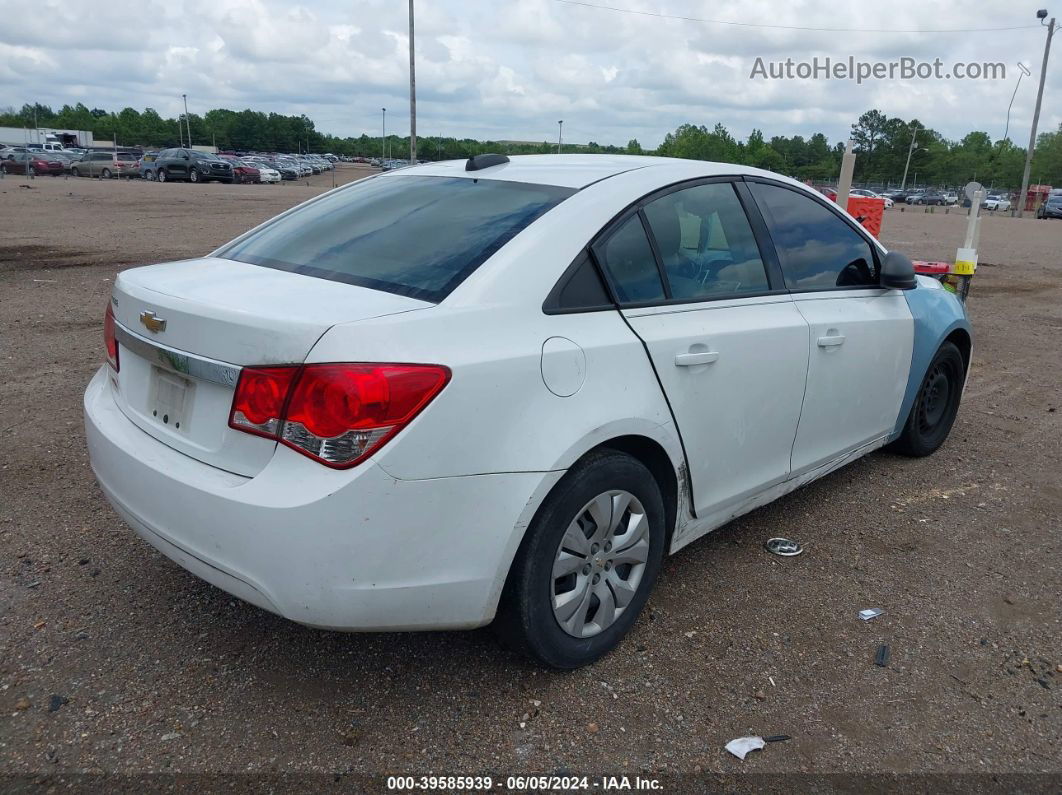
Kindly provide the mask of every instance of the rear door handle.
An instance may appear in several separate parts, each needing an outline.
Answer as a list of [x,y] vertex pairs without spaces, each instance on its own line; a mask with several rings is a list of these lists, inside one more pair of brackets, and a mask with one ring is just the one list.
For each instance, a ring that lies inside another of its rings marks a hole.
[[818,338],[817,342],[818,346],[824,348],[840,346],[845,342],[846,337],[842,334],[836,334],[832,335],[824,336]]
[[675,356],[675,366],[693,366],[713,363],[719,359],[719,353],[715,351],[706,351],[704,352],[680,353]]

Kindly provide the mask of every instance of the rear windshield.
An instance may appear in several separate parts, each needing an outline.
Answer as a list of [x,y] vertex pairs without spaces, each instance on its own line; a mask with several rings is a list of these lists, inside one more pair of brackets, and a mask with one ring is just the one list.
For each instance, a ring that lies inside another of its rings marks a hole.
[[367,179],[294,210],[244,239],[219,250],[218,257],[349,283],[435,302],[441,301],[479,266],[528,225],[576,191],[568,188],[481,179],[405,176]]
[[134,155],[126,153],[120,153],[116,156],[117,160],[124,161],[134,161],[137,159]]

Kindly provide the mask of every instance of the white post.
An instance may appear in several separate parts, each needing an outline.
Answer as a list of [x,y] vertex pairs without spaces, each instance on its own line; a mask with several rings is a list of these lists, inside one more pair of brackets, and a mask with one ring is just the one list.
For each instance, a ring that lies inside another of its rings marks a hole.
[[856,156],[853,150],[853,143],[850,138],[846,143],[846,148],[842,158],[841,168],[838,182],[836,203],[842,208],[846,210],[854,172],[854,167]]
[[968,222],[963,246],[957,250],[955,261],[955,273],[967,275],[972,275],[976,269],[977,261],[977,245],[979,238],[981,204],[987,193],[982,189],[975,191],[971,201],[971,210],[968,217]]

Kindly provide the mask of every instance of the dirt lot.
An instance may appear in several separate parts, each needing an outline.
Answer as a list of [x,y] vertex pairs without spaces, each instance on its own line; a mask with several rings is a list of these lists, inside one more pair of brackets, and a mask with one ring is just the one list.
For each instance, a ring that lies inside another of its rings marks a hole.
[[[1051,773],[1062,777],[1062,410],[1062,223],[987,218],[970,306],[976,335],[973,370],[956,429],[940,453],[919,461],[877,453],[716,533],[669,560],[648,610],[621,649],[591,668],[568,674],[545,673],[498,649],[489,632],[351,635],[312,631],[248,606],[189,575],[135,538],[106,505],[87,466],[80,399],[85,385],[102,360],[101,318],[114,273],[123,266],[200,255],[271,215],[332,185],[330,175],[300,185],[236,186],[9,178],[0,182],[0,346],[5,375],[0,391],[0,773],[49,775],[90,771],[349,773],[362,789],[384,790],[382,774],[575,772],[721,775],[794,772]],[[886,215],[884,241],[923,259],[952,257],[966,223],[961,216],[892,211]],[[750,733],[792,735],[741,762],[722,751],[725,741]],[[772,558],[761,545],[771,535],[794,536],[807,546],[798,559]],[[892,647],[887,669],[872,664],[881,643]],[[855,613],[873,605],[885,615],[865,623]],[[347,167],[341,180],[367,173]]]

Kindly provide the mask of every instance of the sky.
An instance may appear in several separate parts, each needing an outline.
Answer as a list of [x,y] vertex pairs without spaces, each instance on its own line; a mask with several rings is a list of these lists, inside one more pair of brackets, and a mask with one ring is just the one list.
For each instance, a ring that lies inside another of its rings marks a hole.
[[[565,142],[625,145],[632,137],[651,148],[682,123],[726,126],[741,140],[757,127],[767,136],[824,133],[833,141],[843,139],[859,115],[870,108],[921,122],[956,140],[973,129],[1001,137],[1022,61],[1033,73],[1018,85],[1010,121],[1010,137],[1024,147],[1030,129],[1046,31],[1036,20],[1037,4],[901,0],[872,4],[822,1],[586,0],[589,4],[644,12],[626,13],[556,0],[416,0],[417,133],[501,140],[555,141],[562,119]],[[117,0],[86,4],[52,0],[0,0],[0,108],[35,101],[55,107],[78,102],[111,110],[153,107],[166,117],[178,115],[183,92],[193,113],[220,107],[309,115],[321,131],[339,135],[379,134],[384,106],[389,133],[409,134],[408,5],[400,0]],[[758,56],[766,62],[815,58],[841,60],[941,59],[947,72],[955,61],[1005,63],[1006,78],[983,80],[777,80],[749,79]],[[1062,120],[1062,78],[1050,66],[1039,130],[1054,130]],[[1018,28],[985,32],[898,32],[983,28]],[[736,23],[724,24],[658,17],[655,13]],[[845,29],[838,32],[781,27]]]

